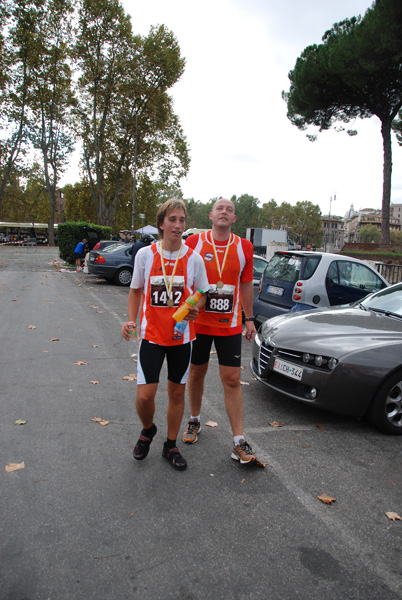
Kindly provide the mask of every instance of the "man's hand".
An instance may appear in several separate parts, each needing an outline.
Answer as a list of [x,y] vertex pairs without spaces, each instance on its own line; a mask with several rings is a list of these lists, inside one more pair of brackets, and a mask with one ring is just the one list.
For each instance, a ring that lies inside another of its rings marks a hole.
[[[128,341],[130,338],[130,330],[133,326],[133,323],[131,322],[126,322],[122,324],[121,331],[122,337]],[[134,329],[136,329],[136,323],[134,323]]]
[[245,324],[245,329],[243,334],[244,338],[251,342],[256,334],[257,333],[254,322],[252,321],[246,321]]

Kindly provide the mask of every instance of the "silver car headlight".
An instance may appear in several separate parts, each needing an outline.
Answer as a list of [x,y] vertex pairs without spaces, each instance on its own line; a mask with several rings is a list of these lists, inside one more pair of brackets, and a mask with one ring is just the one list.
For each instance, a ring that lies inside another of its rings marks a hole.
[[272,328],[268,321],[265,321],[262,325],[261,327],[260,334],[263,340],[266,340],[272,332]]

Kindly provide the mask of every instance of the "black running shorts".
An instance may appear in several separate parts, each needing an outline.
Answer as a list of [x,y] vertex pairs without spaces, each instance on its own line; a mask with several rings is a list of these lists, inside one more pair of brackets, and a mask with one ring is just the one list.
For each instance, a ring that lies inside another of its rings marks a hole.
[[197,334],[196,340],[193,343],[193,350],[191,359],[191,363],[195,365],[202,365],[209,362],[212,343],[214,343],[218,358],[219,365],[233,367],[241,367],[241,355],[242,333],[230,336],[217,336],[202,334]]
[[187,380],[192,351],[192,342],[176,346],[164,346],[152,343],[147,340],[141,340],[139,350],[137,369],[137,384],[142,384],[159,383],[159,377],[165,356],[167,359],[168,380],[174,383],[181,384],[185,384]]

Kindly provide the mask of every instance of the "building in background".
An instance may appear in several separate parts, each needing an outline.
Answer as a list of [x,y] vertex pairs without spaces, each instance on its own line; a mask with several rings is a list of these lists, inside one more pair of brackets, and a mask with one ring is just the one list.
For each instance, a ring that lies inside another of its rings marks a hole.
[[[344,224],[345,230],[344,241],[348,243],[358,243],[360,240],[360,229],[368,225],[373,225],[381,232],[381,228],[382,210],[367,208],[356,211],[354,210],[352,205],[350,210],[346,214],[344,218]],[[399,217],[394,216],[394,212],[390,211],[390,230],[401,230],[401,222]],[[395,207],[402,206],[400,205],[390,205]]]
[[323,240],[322,244],[325,252],[336,253],[340,251],[344,244],[344,238],[345,230],[343,217],[332,215],[325,215],[321,217],[323,233]]

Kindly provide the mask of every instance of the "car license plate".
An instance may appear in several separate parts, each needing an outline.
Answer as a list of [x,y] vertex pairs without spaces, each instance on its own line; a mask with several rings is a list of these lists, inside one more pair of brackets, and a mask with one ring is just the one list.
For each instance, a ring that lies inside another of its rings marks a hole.
[[303,372],[303,369],[300,368],[285,361],[280,360],[276,359],[274,363],[274,370],[288,377],[301,381]]
[[271,285],[270,284],[267,288],[267,292],[278,296],[282,296],[284,291],[284,288],[279,287]]

